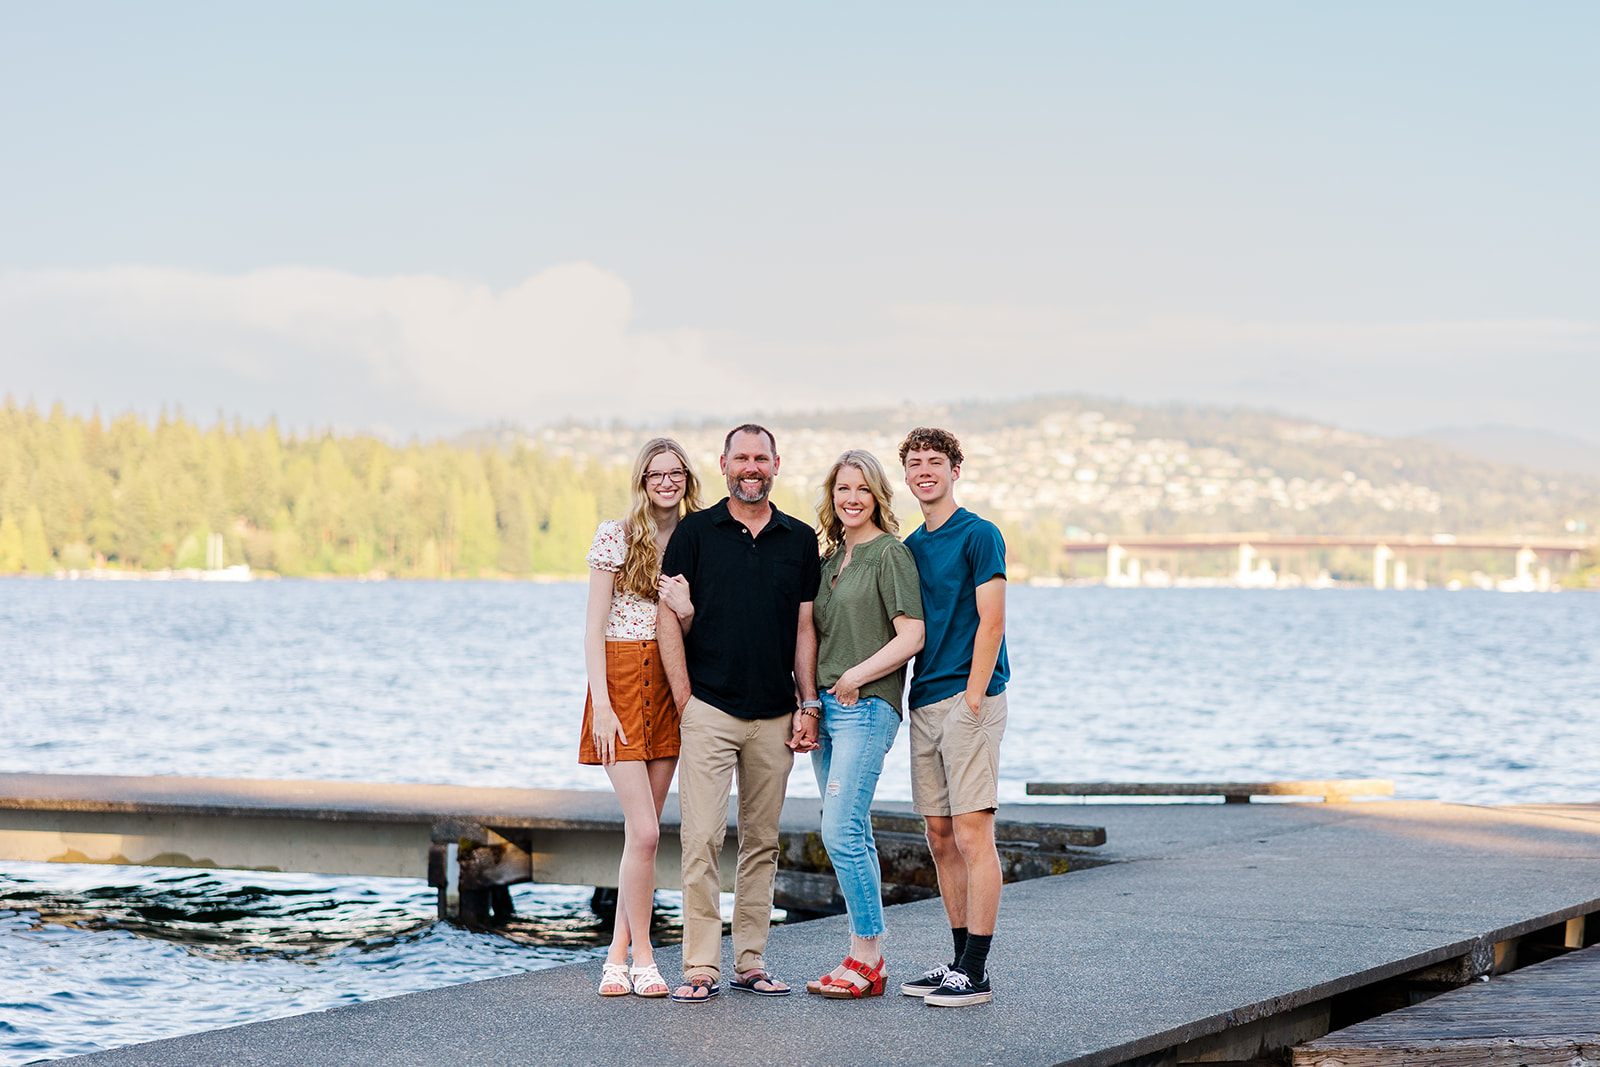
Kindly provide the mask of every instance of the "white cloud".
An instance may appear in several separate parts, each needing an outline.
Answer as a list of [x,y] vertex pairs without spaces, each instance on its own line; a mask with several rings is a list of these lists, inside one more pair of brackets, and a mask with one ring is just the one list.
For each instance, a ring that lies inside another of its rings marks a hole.
[[1540,319],[1420,322],[1266,322],[1219,318],[1112,319],[1071,309],[991,304],[905,304],[886,309],[872,328],[808,344],[692,329],[650,332],[633,327],[633,294],[624,279],[587,263],[551,267],[505,291],[434,276],[369,278],[338,271],[284,268],[227,276],[144,266],[0,275],[0,387],[44,404],[60,397],[79,410],[96,403],[110,411],[178,404],[201,416],[218,408],[254,419],[275,413],[290,424],[431,433],[511,418],[533,426],[569,417],[636,420],[681,413],[724,414],[1077,392],[1159,401],[1267,406],[1378,432],[1416,432],[1436,425],[1486,423],[1521,425],[1593,438],[1592,417],[1582,398],[1600,392],[1600,323]]
[[1391,322],[1281,322],[1151,316],[1137,319],[1111,319],[1058,308],[949,304],[905,304],[888,309],[878,334],[834,346],[773,344],[759,347],[765,366],[825,359],[831,367],[848,368],[857,387],[888,399],[937,400],[1071,393],[1101,394],[1143,402],[1175,402],[1268,407],[1386,433],[1410,433],[1453,422],[1519,424],[1593,439],[1597,432],[1584,397],[1600,392],[1600,322],[1535,319]]
[[[631,329],[632,293],[623,279],[587,263],[554,266],[503,292],[434,276],[370,278],[329,270],[282,268],[225,276],[144,266],[0,275],[0,368],[9,387],[47,400],[80,393],[82,376],[115,384],[133,375],[167,389],[158,402],[182,402],[203,411],[218,405],[257,416],[262,395],[287,419],[429,419],[436,425],[471,425],[505,417],[540,423],[568,416],[603,417],[693,407],[723,374],[707,362],[703,336],[695,331],[643,332]],[[91,399],[116,410],[129,400],[99,394]],[[385,414],[368,392],[406,410]],[[307,397],[307,392],[330,390],[351,395]],[[339,415],[340,405],[366,414]]]
[[875,362],[891,363],[918,350],[969,361],[996,357],[1020,367],[1050,360],[1125,358],[1183,363],[1199,356],[1213,357],[1221,369],[1269,361],[1326,359],[1348,363],[1411,360],[1428,363],[1516,353],[1559,355],[1592,352],[1600,342],[1600,323],[1559,320],[1496,320],[1378,323],[1344,322],[1270,322],[1217,318],[1153,316],[1133,321],[1114,321],[1060,309],[998,305],[908,304],[889,308],[888,318],[896,327],[880,340],[866,343],[861,355]]

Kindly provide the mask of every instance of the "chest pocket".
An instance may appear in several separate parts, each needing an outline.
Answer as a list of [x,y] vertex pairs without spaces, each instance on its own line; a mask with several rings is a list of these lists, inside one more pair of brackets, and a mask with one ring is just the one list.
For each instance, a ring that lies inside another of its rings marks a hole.
[[799,597],[802,578],[802,570],[799,560],[774,560],[771,567],[771,576],[775,587],[785,599],[794,599]]

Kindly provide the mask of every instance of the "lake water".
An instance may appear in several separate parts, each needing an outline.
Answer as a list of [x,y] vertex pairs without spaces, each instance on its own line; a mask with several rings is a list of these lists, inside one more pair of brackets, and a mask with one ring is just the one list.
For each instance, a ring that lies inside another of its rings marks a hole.
[[[1487,804],[1600,800],[1600,596],[1465,592],[1174,590],[1019,587],[1010,591],[1008,637],[1013,672],[1001,799],[1023,801],[1026,780],[1188,780],[1392,777],[1398,796]],[[245,584],[64,582],[0,578],[0,771],[327,779],[606,789],[604,774],[574,760],[584,692],[580,625],[585,587],[577,584],[260,582]],[[519,921],[507,936],[466,934],[433,922],[433,892],[418,881],[0,862],[0,1064],[21,1063],[592,957],[600,941],[583,888],[517,887]],[[889,800],[910,798],[904,730],[878,793]],[[803,762],[791,779],[791,793],[816,795]]]

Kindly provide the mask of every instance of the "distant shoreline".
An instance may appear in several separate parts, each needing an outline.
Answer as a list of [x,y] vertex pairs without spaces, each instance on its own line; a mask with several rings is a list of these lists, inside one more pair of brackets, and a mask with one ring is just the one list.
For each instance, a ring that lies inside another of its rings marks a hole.
[[[426,583],[478,582],[504,584],[583,584],[587,576],[554,574],[428,577],[388,575],[380,572],[356,575],[312,574],[288,576],[269,571],[250,571],[247,577],[213,577],[218,572],[204,572],[190,569],[150,571],[107,568],[84,571],[57,570],[54,574],[19,573],[0,575],[3,579],[118,582],[210,582],[285,581],[369,583],[385,582]],[[1219,578],[1185,578],[1166,584],[1135,585],[1108,583],[1102,578],[1063,578],[1037,577],[1015,580],[1012,584],[1038,588],[1082,588],[1095,587],[1154,590],[1185,589],[1253,589],[1270,591],[1311,590],[1370,590],[1372,584],[1359,581],[1332,581],[1324,583],[1275,586],[1243,585],[1235,581]],[[1600,592],[1600,588],[1553,585],[1546,590],[1530,589],[1503,590],[1459,583],[1449,585],[1388,592],[1471,591],[1510,592]]]
[[70,581],[240,582],[251,581],[293,581],[369,583],[393,581],[408,582],[477,582],[549,584],[580,583],[588,581],[585,575],[546,574],[524,575],[465,575],[442,577],[398,576],[380,572],[372,572],[356,575],[340,575],[323,573],[287,576],[271,571],[249,571],[243,576],[220,577],[218,572],[208,572],[191,569],[180,569],[145,571],[132,569],[97,568],[83,571],[61,569],[51,574],[18,573],[0,576],[6,578]]

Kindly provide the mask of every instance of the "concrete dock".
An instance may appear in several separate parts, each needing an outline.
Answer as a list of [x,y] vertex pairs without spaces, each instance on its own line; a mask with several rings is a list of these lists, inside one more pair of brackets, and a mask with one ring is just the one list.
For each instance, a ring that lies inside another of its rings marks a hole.
[[[430,850],[488,827],[517,834],[532,858],[531,880],[562,884],[613,885],[621,838],[621,810],[611,792],[349,782],[0,773],[0,857],[20,860],[206,867],[416,878],[427,876]],[[675,889],[679,876],[676,798],[672,799],[658,865],[658,883]]]
[[[1123,862],[1007,886],[991,963],[997,993],[991,1005],[941,1010],[901,996],[846,1003],[803,995],[768,1000],[728,992],[704,1005],[596,997],[597,961],[130,1047],[79,1058],[104,1067],[187,1064],[287,1065],[444,1064],[887,1064],[1154,1065],[1253,1060],[1506,968],[1582,928],[1587,944],[1600,932],[1600,916],[1573,923],[1600,910],[1600,805],[1486,808],[1421,802],[1369,802],[1348,804],[1017,805],[1002,810],[1004,818],[1106,826],[1105,852]],[[928,900],[888,908],[890,973],[895,983],[949,957],[949,941],[941,905]],[[847,943],[845,919],[836,917],[774,929],[768,962],[794,986],[836,965]],[[663,972],[676,970],[677,950],[662,949]]]
[[[624,838],[620,805],[612,792],[350,782],[0,773],[0,859],[34,861],[282,871],[427,879],[439,892],[439,915],[478,929],[510,916],[510,885],[526,882],[613,887]],[[812,917],[843,912],[843,903],[821,840],[819,802],[790,797],[781,819],[778,906]],[[1040,824],[996,823],[1006,881],[1058,874],[1105,862],[1093,851],[1106,840],[1103,829],[1050,822]],[[892,811],[873,811],[888,904],[924,899],[936,893],[936,879],[919,817]],[[681,850],[677,794],[669,794],[663,811],[655,877],[660,888],[679,888]],[[736,850],[729,847],[722,855],[722,885],[732,890]],[[737,807],[729,808],[730,839],[736,833]]]

